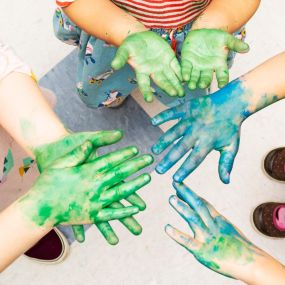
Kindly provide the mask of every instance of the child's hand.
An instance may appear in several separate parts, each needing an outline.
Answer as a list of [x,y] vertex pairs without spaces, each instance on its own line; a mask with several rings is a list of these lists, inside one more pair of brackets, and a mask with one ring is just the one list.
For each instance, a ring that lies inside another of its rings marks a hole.
[[[87,140],[91,141],[94,149],[87,161],[91,161],[97,157],[97,148],[116,143],[121,139],[123,135],[121,131],[100,131],[98,132],[83,132],[70,134],[55,142],[38,147],[33,150],[36,157],[37,163],[40,171],[44,171],[46,169],[56,160],[63,155],[65,155],[73,149],[79,146]],[[96,225],[107,241],[111,244],[117,244],[119,240],[112,228],[106,221],[101,223],[97,223]],[[142,232],[142,228],[138,222],[131,216],[119,220],[130,232],[136,235],[140,234]],[[145,203],[138,194],[134,193],[125,198],[131,205],[138,207],[140,211],[144,210],[146,207]],[[72,227],[76,240],[80,242],[83,242],[85,238],[84,230],[83,226],[77,225]],[[119,201],[107,206],[112,209],[114,208],[118,209],[124,208],[124,205]]]
[[215,71],[219,88],[221,88],[229,82],[229,73],[227,63],[227,58],[229,50],[241,53],[245,53],[249,50],[249,46],[247,44],[236,38],[232,35],[221,30],[211,29],[202,29],[198,30],[194,30],[189,32],[183,44],[182,48],[181,63],[183,80],[187,82],[190,90],[195,90],[197,87],[205,89],[212,83],[213,73]]
[[[219,171],[220,179],[225,183],[229,183],[233,163],[239,147],[240,129],[241,124],[246,117],[250,115],[248,108],[248,98],[251,94],[243,89],[242,83],[238,80],[232,82],[222,89],[211,95],[193,99],[179,106],[164,111],[153,118],[152,121],[153,125],[159,125],[173,119],[181,119],[178,123],[164,134],[160,138],[152,148],[153,153],[158,154],[162,153],[168,146],[173,145],[171,149],[159,163],[156,168],[157,173],[165,173],[184,156],[187,152],[192,151],[178,170],[173,177],[176,182],[181,182],[197,168],[212,150],[218,150],[221,154],[219,164]],[[173,143],[180,138],[176,144]]]
[[173,51],[166,41],[152,31],[147,31],[145,32],[136,33],[127,37],[119,48],[113,61],[112,62],[112,67],[117,70],[123,67],[127,62],[134,68],[139,88],[146,102],[152,102],[153,98],[153,94],[150,83],[150,76],[156,84],[156,85],[166,92],[169,96],[184,96],[184,90],[181,83],[182,79],[181,70],[179,63]]
[[234,226],[225,218],[215,210],[213,206],[198,196],[183,184],[174,183],[174,186],[177,191],[177,196],[172,196],[169,201],[171,205],[189,225],[195,237],[193,237],[182,232],[167,224],[165,229],[167,234],[178,243],[188,250],[202,264],[212,270],[228,277],[242,280],[248,282],[254,278],[253,270],[258,260],[269,256],[254,245]]
[[139,211],[138,207],[127,207],[122,209],[104,208],[114,202],[126,198],[151,181],[149,174],[143,174],[125,183],[122,182],[130,176],[151,164],[153,160],[150,155],[144,155],[136,158],[132,158],[138,153],[136,147],[129,147],[92,159],[85,163],[95,149],[91,141],[88,140],[60,158],[56,160],[45,169],[36,181],[31,190],[20,200],[19,204],[22,208],[26,216],[38,226],[54,226],[58,224],[73,224],[105,222],[110,220],[123,218],[135,214]]

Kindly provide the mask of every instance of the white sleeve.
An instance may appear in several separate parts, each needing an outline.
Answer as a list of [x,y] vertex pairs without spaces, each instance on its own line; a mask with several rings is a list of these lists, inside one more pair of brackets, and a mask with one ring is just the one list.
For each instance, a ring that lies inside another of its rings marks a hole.
[[32,76],[32,73],[31,68],[20,59],[9,46],[4,44],[0,42],[0,80],[1,80],[5,77],[12,72],[18,72],[26,74]]

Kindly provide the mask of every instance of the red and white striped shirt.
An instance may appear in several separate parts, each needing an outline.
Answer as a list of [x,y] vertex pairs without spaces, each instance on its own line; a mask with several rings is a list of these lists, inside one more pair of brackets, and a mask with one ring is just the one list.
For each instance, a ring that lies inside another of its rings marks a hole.
[[[211,0],[167,0],[169,1],[161,0],[112,0],[113,3],[127,11],[131,15],[137,19],[147,27],[150,28],[158,28],[169,29],[181,27],[191,22],[197,18],[207,7],[210,4]],[[61,7],[65,7],[76,0],[56,0],[57,4]]]

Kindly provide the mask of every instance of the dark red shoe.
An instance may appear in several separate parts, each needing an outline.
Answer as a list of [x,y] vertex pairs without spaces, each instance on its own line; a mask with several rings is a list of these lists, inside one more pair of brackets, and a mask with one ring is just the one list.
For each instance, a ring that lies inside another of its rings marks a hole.
[[52,230],[40,240],[30,249],[26,253],[25,251],[25,256],[38,262],[43,263],[49,264],[58,263],[64,260],[68,254],[69,250],[69,245],[67,240],[64,236],[58,229],[55,228]]
[[264,203],[255,208],[252,218],[253,218],[253,223],[256,229],[264,235],[269,237],[280,238],[285,238],[285,203],[281,203],[267,202],[269,203]]
[[274,149],[268,153],[264,160],[264,169],[265,171],[270,177],[279,181],[285,181],[285,147],[281,148]]

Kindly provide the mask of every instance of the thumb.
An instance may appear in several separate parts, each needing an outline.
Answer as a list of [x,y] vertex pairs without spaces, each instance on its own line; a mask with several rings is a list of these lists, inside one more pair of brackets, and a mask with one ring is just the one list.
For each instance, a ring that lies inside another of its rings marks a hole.
[[235,158],[238,151],[239,141],[238,139],[229,147],[225,147],[224,149],[220,150],[219,170],[219,174],[220,178],[223,183],[228,184],[230,183],[230,174],[232,170]]
[[112,68],[116,70],[120,69],[126,64],[129,57],[129,53],[127,49],[123,45],[119,47],[113,60],[111,64]]
[[50,168],[55,169],[64,168],[68,168],[77,166],[81,164],[88,159],[93,150],[93,146],[91,142],[87,140],[82,145],[78,146],[68,153],[57,160],[52,164]]
[[245,53],[249,51],[249,46],[248,44],[243,42],[242,40],[238,39],[232,35],[229,34],[228,37],[227,42],[227,46],[229,49],[239,53]]

